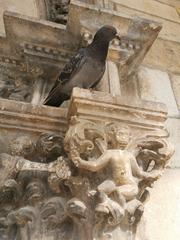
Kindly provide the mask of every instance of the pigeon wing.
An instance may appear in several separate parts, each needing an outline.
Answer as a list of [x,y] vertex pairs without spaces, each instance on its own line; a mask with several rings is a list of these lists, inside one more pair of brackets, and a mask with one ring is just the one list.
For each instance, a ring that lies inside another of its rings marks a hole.
[[65,66],[61,72],[53,87],[49,93],[47,97],[44,102],[45,105],[48,105],[48,102],[52,100],[51,99],[58,97],[59,93],[61,89],[61,86],[71,79],[79,70],[83,64],[85,59],[85,49],[80,49],[76,55],[72,57],[68,63]]

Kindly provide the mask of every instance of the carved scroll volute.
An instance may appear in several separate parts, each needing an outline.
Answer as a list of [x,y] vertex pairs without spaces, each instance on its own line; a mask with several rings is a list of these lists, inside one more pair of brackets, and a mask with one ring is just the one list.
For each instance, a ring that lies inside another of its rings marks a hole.
[[105,133],[102,125],[90,121],[79,119],[77,117],[73,117],[71,120],[69,129],[66,134],[64,141],[64,147],[70,158],[76,166],[78,164],[76,160],[81,154],[87,156],[93,154],[92,158],[93,157],[95,157],[100,153],[97,151],[102,151],[101,147],[98,144],[99,141],[101,141],[101,146],[102,144],[103,148],[107,148],[105,138]]

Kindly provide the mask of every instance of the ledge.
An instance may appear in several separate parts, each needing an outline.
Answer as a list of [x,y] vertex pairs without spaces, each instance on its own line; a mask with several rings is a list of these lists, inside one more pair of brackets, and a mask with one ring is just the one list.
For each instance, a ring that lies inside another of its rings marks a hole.
[[163,135],[167,133],[164,127],[165,122],[167,118],[167,109],[164,104],[141,100],[142,99],[128,99],[124,97],[111,95],[107,93],[75,88],[74,89],[71,98],[69,108],[61,108],[39,105],[35,105],[28,103],[14,101],[12,100],[0,99],[0,129],[18,129],[23,131],[38,132],[65,132],[67,127],[68,121],[72,116],[76,116],[90,120],[105,122],[116,121],[124,122],[136,128],[148,131],[156,130],[160,131]]
[[140,128],[145,130],[160,130],[164,131],[164,124],[167,118],[167,109],[165,105],[161,103],[156,103],[148,101],[144,101],[140,99],[128,99],[124,97],[118,96],[113,96],[110,94],[101,92],[86,90],[84,89],[74,88],[72,95],[68,112],[68,120],[70,117],[75,115],[81,118],[98,121],[119,121],[128,123],[129,125],[136,126],[136,128]]
[[0,128],[7,129],[13,129],[34,132],[54,132],[58,133],[60,131],[65,131],[66,127],[66,120],[67,110],[62,108],[57,108],[37,105],[33,105],[29,103],[19,102],[10,100],[0,99]]

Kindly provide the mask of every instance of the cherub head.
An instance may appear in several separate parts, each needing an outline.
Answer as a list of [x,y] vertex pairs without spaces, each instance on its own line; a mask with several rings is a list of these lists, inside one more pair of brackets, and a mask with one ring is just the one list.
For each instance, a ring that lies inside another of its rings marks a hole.
[[105,129],[108,146],[108,148],[117,149],[125,149],[128,144],[130,140],[130,130],[128,126],[124,124],[120,123],[108,123]]
[[10,150],[12,155],[21,156],[28,158],[30,157],[34,150],[34,144],[32,140],[31,141],[30,137],[26,136],[21,136],[19,137],[18,137],[12,140],[10,144]]

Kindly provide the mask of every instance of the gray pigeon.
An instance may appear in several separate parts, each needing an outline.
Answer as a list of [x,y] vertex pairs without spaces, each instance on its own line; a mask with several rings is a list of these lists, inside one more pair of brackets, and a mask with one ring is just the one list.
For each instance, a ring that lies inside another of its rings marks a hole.
[[76,55],[70,59],[70,60],[65,66],[55,84],[47,97],[44,102],[45,105],[54,106],[59,106],[66,100],[70,99],[71,93],[74,87],[84,88],[87,89],[95,87],[101,79],[105,71],[106,61],[108,51],[109,43],[112,39],[116,38],[120,39],[115,28],[111,26],[105,25],[98,30],[95,35],[91,44],[90,44],[85,48],[80,49]]

